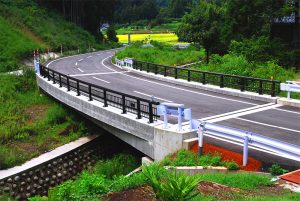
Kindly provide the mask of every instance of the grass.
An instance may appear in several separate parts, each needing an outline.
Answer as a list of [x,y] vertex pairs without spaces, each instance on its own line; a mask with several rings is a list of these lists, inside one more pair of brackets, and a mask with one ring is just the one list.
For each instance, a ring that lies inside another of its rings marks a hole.
[[142,48],[142,43],[138,42],[133,44],[129,47],[128,47],[123,50],[116,53],[117,58],[122,59],[126,57],[135,58],[133,59],[154,63],[173,66],[176,65],[181,65],[198,61],[203,59],[204,53],[203,51],[199,51],[196,47],[191,46],[185,49],[178,49],[174,48],[170,45],[165,44],[157,42],[151,42],[155,47]]
[[[152,33],[154,34],[149,33],[149,34],[130,34],[131,42],[141,41],[145,41],[146,42],[151,40],[155,41],[162,42],[170,44],[174,44],[178,43],[178,38],[176,34],[172,33]],[[128,43],[128,34],[125,34],[121,35],[117,35],[118,38],[120,43]]]
[[71,111],[66,110],[62,105],[58,104],[51,99],[44,95],[42,95],[38,92],[34,72],[30,70],[26,70],[23,76],[0,74],[0,102],[1,100],[0,109],[0,169],[3,169],[15,166],[23,163],[27,160],[47,151],[74,140],[85,134],[87,131],[87,126],[80,118]]
[[[129,177],[124,176],[134,169],[138,164],[135,158],[126,154],[121,154],[115,156],[111,159],[101,161],[92,168],[82,173],[74,180],[70,180],[58,186],[51,189],[48,193],[48,197],[42,197],[37,196],[29,199],[31,201],[40,201],[45,200],[49,201],[60,200],[98,200],[113,192],[119,192],[123,190],[129,189],[145,185],[150,185],[154,190],[157,197],[163,200],[216,200],[214,197],[201,195],[197,193],[195,188],[198,182],[203,181],[207,181],[216,182],[231,187],[238,188],[244,191],[248,192],[246,197],[243,197],[237,193],[237,200],[242,197],[243,199],[250,200],[262,200],[266,197],[268,201],[272,196],[255,197],[255,192],[264,187],[272,186],[273,185],[270,181],[270,177],[248,173],[225,174],[219,173],[202,174],[198,175],[190,176],[167,171],[163,168],[156,164],[151,165],[148,167],[144,167],[142,172],[134,174]],[[275,195],[282,200],[289,200],[300,197],[296,194],[287,193],[280,195]],[[131,167],[127,169],[122,167]],[[116,167],[121,167],[118,169],[114,168]]]

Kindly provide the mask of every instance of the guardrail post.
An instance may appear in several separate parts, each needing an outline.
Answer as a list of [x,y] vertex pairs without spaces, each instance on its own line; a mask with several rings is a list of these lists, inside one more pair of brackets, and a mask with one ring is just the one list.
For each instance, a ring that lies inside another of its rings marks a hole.
[[104,88],[103,92],[103,96],[104,106],[102,107],[107,107],[108,106],[107,101],[107,92]]
[[126,114],[126,99],[125,95],[122,95],[122,114]]
[[182,131],[182,124],[183,112],[183,108],[179,107],[178,108],[178,129],[176,130],[181,131]]
[[262,89],[263,85],[262,80],[260,80],[259,83],[259,95],[262,95],[263,93],[263,87]]
[[87,86],[89,87],[89,101],[92,101],[93,100],[92,96],[91,85]]
[[149,123],[153,123],[154,122],[153,113],[153,107],[152,102],[149,102]]
[[147,73],[149,73],[149,67],[150,69],[149,64],[149,63],[147,63]]
[[70,86],[69,77],[67,75],[67,91],[70,91]]
[[77,79],[77,96],[80,96],[80,90],[79,85],[79,81]]
[[271,90],[271,96],[274,97],[275,97],[276,94],[275,89],[276,91],[275,87],[275,83],[272,79],[272,90],[271,88],[272,92]]
[[158,74],[158,67],[159,66],[155,65],[155,74]]
[[249,138],[250,137],[246,136],[244,138],[243,156],[243,166],[246,166],[247,165],[248,157],[248,148]]
[[178,77],[178,70],[176,66],[175,68],[175,79],[179,78]]
[[240,90],[243,92],[245,89],[245,78],[241,78],[240,81]]
[[206,83],[206,73],[203,73],[202,76],[202,84],[205,85]]
[[56,82],[55,79],[55,75],[53,70],[52,72],[53,80],[53,84],[57,83]]
[[224,77],[225,76],[221,75],[220,80],[220,88],[224,88]]
[[168,67],[164,66],[164,77],[168,76],[167,75],[167,68]]
[[198,139],[198,152],[199,156],[201,156],[203,152],[203,138],[205,131],[205,123],[201,123],[199,126],[198,131],[197,129]]
[[141,108],[140,101],[141,100],[137,99],[137,119],[141,119]]
[[188,70],[188,81],[189,83],[191,79],[190,78],[190,70]]
[[62,87],[62,83],[61,74],[59,74],[59,87],[61,88]]

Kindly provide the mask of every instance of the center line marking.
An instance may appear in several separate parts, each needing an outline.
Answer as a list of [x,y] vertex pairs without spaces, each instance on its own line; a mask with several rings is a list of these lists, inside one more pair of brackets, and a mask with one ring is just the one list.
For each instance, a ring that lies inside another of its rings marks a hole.
[[269,124],[259,122],[246,119],[237,117],[234,119],[236,119],[249,122],[252,123],[266,126],[280,129],[294,132],[300,133],[300,131],[298,130],[296,130],[288,128],[277,126]]
[[107,81],[96,77],[91,77],[93,78],[100,81],[104,82],[109,84],[110,82]]
[[81,60],[78,60],[78,62],[83,61],[83,59],[79,59]]
[[82,69],[78,68],[77,68],[79,71],[84,72]]
[[154,97],[154,99],[159,99],[166,102],[174,102],[166,99],[165,99],[154,96],[147,94],[137,91],[132,91],[135,93],[136,93],[149,97]]
[[76,66],[79,64],[76,62],[75,65]]

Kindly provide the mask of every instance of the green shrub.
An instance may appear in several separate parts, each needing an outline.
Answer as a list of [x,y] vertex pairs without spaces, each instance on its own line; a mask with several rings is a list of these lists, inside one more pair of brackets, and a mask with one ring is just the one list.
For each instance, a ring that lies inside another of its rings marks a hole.
[[230,162],[225,162],[225,166],[226,166],[228,170],[237,170],[239,167],[236,162],[232,161]]
[[173,173],[168,172],[163,168],[156,164],[152,164],[148,166],[143,166],[143,173],[154,190],[158,198],[166,201],[179,200],[181,201],[190,200],[195,197],[200,193],[196,191],[196,187],[198,183],[198,179],[194,177],[187,176],[183,174]]
[[278,164],[274,164],[268,169],[271,174],[274,175],[280,175],[284,174],[288,172],[289,171],[283,168],[279,165]]
[[105,175],[106,178],[111,179],[116,176],[124,175],[129,173],[130,172],[138,166],[138,163],[136,159],[132,155],[126,154],[118,154],[111,159],[109,160],[102,160],[97,162],[94,169],[95,174],[100,175]]
[[115,177],[113,183],[111,184],[110,191],[116,192],[121,191],[127,189],[138,187],[146,184],[146,179],[144,175],[145,174],[140,173],[136,173],[128,177],[124,176],[121,176]]

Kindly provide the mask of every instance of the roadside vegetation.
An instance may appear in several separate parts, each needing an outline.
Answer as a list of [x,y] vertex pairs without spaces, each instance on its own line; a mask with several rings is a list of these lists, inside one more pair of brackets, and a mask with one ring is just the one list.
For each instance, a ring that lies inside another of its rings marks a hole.
[[76,200],[114,200],[129,199],[135,196],[144,201],[157,200],[169,201],[180,200],[265,200],[269,200],[274,196],[280,200],[295,200],[300,198],[298,194],[289,192],[277,187],[270,181],[271,177],[249,173],[238,173],[234,174],[210,173],[189,176],[183,173],[168,171],[160,165],[155,163],[148,166],[142,166],[142,171],[126,176],[129,172],[138,167],[137,159],[127,154],[120,154],[115,156],[111,159],[99,161],[96,165],[85,171],[77,177],[49,190],[47,197],[34,196],[28,200],[33,201]]
[[204,52],[199,50],[195,47],[191,46],[185,49],[179,49],[175,48],[171,45],[166,44],[157,42],[155,41],[150,42],[154,47],[148,47],[144,48],[142,47],[143,43],[141,42],[132,43],[131,47],[128,47],[121,51],[118,51],[115,56],[119,59],[124,59],[122,58],[128,57],[133,58],[137,60],[149,62],[159,64],[174,66],[182,65],[185,64],[199,61],[204,57]]
[[4,169],[21,164],[30,159],[55,148],[78,138],[84,135],[88,132],[86,123],[83,122],[79,116],[46,96],[38,91],[35,77],[35,73],[31,70],[25,70],[24,75],[20,76],[4,74],[0,74],[0,124],[0,169]]

